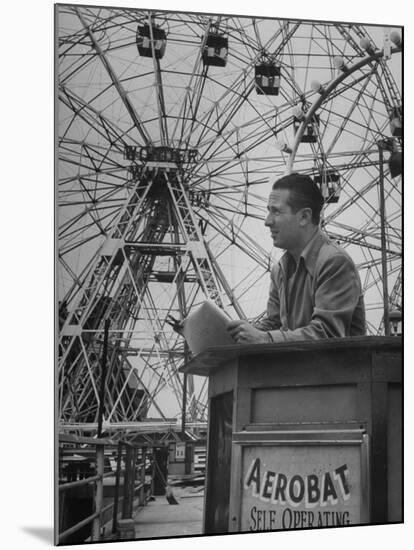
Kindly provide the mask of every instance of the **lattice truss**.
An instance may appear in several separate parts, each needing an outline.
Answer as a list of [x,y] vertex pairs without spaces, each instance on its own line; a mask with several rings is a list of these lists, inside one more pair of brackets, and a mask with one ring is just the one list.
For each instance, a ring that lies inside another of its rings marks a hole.
[[[189,356],[182,340],[165,321],[169,313],[180,319],[209,296],[235,317],[257,318],[266,308],[269,268],[281,251],[271,251],[271,241],[263,224],[270,181],[284,173],[288,164],[315,177],[326,189],[335,182],[334,195],[327,193],[323,228],[349,251],[359,267],[365,291],[369,329],[373,335],[382,329],[381,243],[379,209],[379,140],[392,137],[392,149],[401,151],[401,135],[394,127],[401,114],[401,48],[389,42],[389,29],[352,25],[84,7],[57,7],[58,60],[57,79],[58,191],[59,417],[62,422],[95,422],[98,415],[100,375],[105,319],[110,320],[104,422],[137,421],[151,415],[163,418],[179,415],[183,398],[183,379],[177,370]],[[385,162],[386,257],[391,306],[398,307],[401,301],[401,175],[392,178]],[[187,419],[206,419],[206,382],[188,379]],[[335,78],[338,84],[322,99],[315,115],[304,125],[301,117]],[[383,52],[362,64],[358,70],[349,70],[374,52]],[[369,40],[371,47],[359,45],[363,37]]]

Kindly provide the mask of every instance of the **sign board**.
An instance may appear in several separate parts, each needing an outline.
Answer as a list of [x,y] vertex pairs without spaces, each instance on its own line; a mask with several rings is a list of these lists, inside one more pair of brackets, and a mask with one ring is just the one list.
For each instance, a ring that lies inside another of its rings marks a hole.
[[176,447],[175,458],[177,460],[184,460],[185,458],[185,443],[176,443]]
[[270,446],[268,441],[266,445],[244,445],[242,455],[242,486],[241,491],[240,530],[244,532],[342,526],[360,524],[367,522],[366,466],[363,462],[362,444],[332,443],[321,445],[305,443],[297,445],[279,443]]

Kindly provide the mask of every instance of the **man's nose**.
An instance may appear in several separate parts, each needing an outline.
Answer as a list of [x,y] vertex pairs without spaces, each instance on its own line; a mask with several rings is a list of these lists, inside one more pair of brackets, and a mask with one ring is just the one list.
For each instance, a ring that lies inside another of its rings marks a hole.
[[272,223],[271,220],[270,214],[266,216],[265,221],[265,226],[269,227],[271,224]]

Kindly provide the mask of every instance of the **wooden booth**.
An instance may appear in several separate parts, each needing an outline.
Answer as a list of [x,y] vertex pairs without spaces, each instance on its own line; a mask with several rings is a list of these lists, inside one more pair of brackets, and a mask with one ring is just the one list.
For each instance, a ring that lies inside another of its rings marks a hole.
[[204,523],[204,534],[275,530],[363,524],[376,524],[402,521],[402,345],[400,337],[360,337],[280,344],[235,345],[210,348],[196,356],[182,368],[183,372],[209,377],[209,421]]

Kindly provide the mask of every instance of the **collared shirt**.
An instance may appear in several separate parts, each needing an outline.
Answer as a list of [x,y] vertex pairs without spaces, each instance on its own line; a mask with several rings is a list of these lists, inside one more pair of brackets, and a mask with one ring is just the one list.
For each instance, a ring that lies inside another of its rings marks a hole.
[[302,252],[295,270],[291,275],[293,258],[286,252],[271,272],[271,281],[267,311],[267,316],[256,324],[256,328],[268,331],[274,342],[317,339],[361,335],[366,333],[364,304],[360,280],[355,264],[347,253],[318,229],[315,235]]

